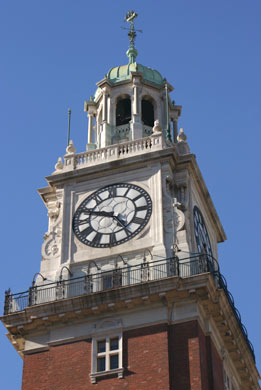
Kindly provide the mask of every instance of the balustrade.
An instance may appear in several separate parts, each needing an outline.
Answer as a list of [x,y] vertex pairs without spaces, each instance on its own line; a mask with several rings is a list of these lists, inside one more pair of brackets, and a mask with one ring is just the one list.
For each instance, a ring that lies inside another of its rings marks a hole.
[[157,134],[150,137],[135,140],[113,145],[107,147],[84,152],[82,153],[65,155],[64,160],[64,166],[63,171],[67,171],[93,165],[107,162],[144,153],[145,152],[152,152],[155,150],[162,149],[164,145],[162,134]]

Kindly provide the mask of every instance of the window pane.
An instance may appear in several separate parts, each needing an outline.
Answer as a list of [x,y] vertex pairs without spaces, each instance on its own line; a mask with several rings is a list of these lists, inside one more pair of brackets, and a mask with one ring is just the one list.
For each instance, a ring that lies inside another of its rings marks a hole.
[[105,357],[100,357],[102,358],[97,358],[97,372],[104,371],[105,371]]
[[110,358],[110,369],[114,369],[118,368],[118,355],[111,355]]
[[98,341],[97,344],[97,352],[100,353],[107,351],[106,350],[106,341],[104,340],[100,340],[102,341]]
[[119,341],[118,337],[116,338],[110,339],[110,350],[118,350],[119,348]]

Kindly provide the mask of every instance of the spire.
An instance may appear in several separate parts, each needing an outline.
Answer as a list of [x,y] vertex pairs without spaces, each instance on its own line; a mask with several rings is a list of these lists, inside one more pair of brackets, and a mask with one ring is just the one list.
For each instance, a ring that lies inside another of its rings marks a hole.
[[133,11],[129,11],[126,15],[125,17],[125,21],[130,23],[130,26],[128,34],[130,42],[129,48],[126,53],[129,58],[129,64],[135,63],[136,58],[138,54],[137,50],[135,49],[135,45],[136,31],[141,32],[143,31],[141,30],[135,30],[134,25],[134,20],[138,15],[137,13]]

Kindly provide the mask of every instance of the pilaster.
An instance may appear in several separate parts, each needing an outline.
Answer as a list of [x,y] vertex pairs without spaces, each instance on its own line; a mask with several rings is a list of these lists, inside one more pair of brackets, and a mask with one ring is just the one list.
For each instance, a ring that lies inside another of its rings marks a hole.
[[130,124],[131,126],[132,140],[142,138],[143,136],[143,128],[141,118],[141,112],[140,89],[141,91],[140,82],[140,77],[133,77],[133,89],[132,110],[132,120]]

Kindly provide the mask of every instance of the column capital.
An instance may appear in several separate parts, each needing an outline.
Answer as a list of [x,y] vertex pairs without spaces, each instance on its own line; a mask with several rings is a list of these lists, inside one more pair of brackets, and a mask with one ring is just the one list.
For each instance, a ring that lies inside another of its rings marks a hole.
[[106,96],[107,95],[109,94],[109,90],[107,86],[104,86],[102,89],[102,94]]

